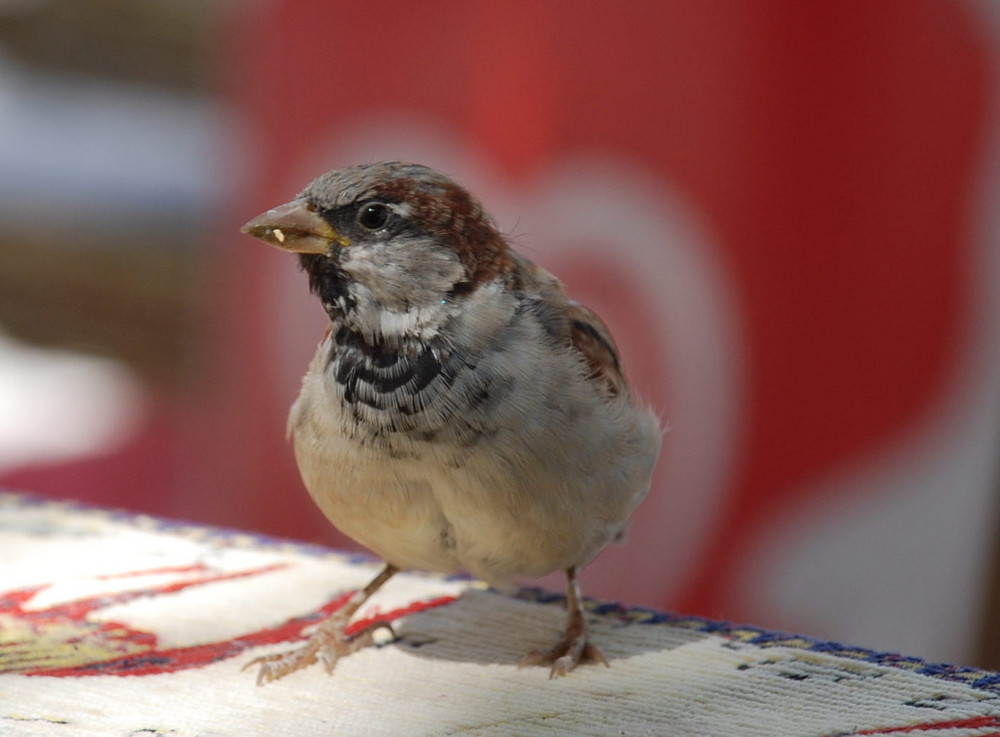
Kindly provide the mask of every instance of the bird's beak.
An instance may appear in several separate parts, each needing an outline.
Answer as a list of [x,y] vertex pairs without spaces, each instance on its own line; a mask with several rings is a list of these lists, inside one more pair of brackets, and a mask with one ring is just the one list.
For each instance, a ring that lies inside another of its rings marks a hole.
[[328,223],[304,200],[295,200],[269,210],[246,223],[240,230],[273,246],[295,253],[327,254],[333,244],[343,247],[349,245],[348,239],[340,234]]

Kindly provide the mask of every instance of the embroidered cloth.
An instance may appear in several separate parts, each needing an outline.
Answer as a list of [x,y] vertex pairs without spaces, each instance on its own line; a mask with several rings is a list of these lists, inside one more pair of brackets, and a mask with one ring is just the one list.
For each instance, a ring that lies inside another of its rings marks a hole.
[[331,677],[318,664],[262,687],[255,686],[255,670],[241,670],[254,656],[286,649],[380,570],[376,562],[323,548],[225,530],[35,499],[27,495],[0,494],[0,735],[170,735],[180,737],[271,735],[700,735],[926,735],[954,737],[1000,736],[1000,674],[860,649],[778,632],[589,601],[593,638],[612,666],[582,666],[565,678],[550,680],[544,667],[517,668],[525,652],[555,643],[564,620],[562,596],[531,589],[505,595],[470,580],[404,573],[391,580],[359,614],[391,621],[397,635],[339,661]]

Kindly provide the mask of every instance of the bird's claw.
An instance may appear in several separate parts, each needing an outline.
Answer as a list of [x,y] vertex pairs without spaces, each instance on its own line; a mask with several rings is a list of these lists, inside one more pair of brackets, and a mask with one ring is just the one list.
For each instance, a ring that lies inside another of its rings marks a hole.
[[332,674],[338,660],[365,647],[374,644],[374,631],[386,628],[395,640],[397,635],[389,622],[377,621],[350,635],[345,635],[342,628],[327,628],[322,626],[300,647],[289,651],[257,657],[242,667],[244,671],[255,665],[260,665],[256,682],[258,686],[271,682],[314,663],[318,660],[322,663],[327,673]]
[[328,674],[332,674],[338,660],[347,655],[374,644],[374,632],[382,628],[389,632],[394,641],[398,638],[391,624],[384,621],[376,621],[349,635],[339,637],[328,645],[320,648],[318,652],[318,657]]
[[257,657],[245,664],[241,670],[245,671],[255,665],[260,665],[255,685],[261,686],[314,663],[317,658],[318,647],[311,640],[303,646],[294,650]]
[[549,676],[550,680],[565,675],[581,663],[603,663],[606,667],[610,667],[608,660],[601,651],[587,640],[586,636],[578,636],[571,638],[566,638],[549,650],[533,650],[526,654],[519,664],[519,668],[531,665],[551,665]]

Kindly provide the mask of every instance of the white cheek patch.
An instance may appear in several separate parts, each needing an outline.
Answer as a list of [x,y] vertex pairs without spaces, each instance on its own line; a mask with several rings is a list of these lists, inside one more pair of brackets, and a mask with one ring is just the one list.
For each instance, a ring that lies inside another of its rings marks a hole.
[[427,237],[400,238],[398,242],[378,243],[346,249],[342,253],[340,265],[354,280],[368,289],[373,297],[389,310],[403,312],[414,306],[425,308],[440,300],[456,283],[464,278],[464,269],[454,252],[436,245]]

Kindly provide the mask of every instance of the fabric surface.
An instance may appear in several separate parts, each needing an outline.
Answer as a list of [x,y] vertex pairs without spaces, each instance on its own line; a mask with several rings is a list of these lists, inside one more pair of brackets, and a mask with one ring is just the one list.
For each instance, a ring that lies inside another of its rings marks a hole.
[[468,580],[403,573],[389,582],[359,614],[392,621],[399,638],[342,659],[330,677],[317,665],[260,688],[254,672],[240,669],[255,656],[284,649],[379,570],[378,563],[316,547],[10,494],[0,494],[0,735],[515,735],[930,735],[954,737],[1000,736],[1000,674],[942,665],[753,628],[591,602],[592,638],[610,660],[610,667],[584,666],[562,679],[549,680],[546,668],[517,668],[526,651],[555,643],[563,622],[562,596],[531,589],[505,595]]

